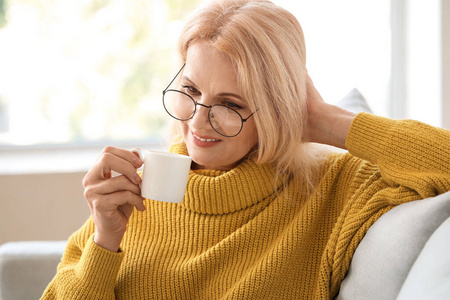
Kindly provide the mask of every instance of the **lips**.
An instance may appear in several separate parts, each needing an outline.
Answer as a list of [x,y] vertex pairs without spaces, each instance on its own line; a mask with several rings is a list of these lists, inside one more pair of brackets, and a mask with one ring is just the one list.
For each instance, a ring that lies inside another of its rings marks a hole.
[[212,137],[205,136],[201,136],[197,134],[195,134],[192,132],[191,131],[192,136],[197,140],[203,142],[217,142],[221,141],[220,139],[216,139]]

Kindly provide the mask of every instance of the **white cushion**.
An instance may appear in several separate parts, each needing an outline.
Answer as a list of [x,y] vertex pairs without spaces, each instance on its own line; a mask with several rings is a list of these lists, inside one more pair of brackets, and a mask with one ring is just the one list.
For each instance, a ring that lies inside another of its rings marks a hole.
[[405,282],[400,291],[397,300],[431,300],[450,299],[450,216],[432,235],[426,244],[410,271]]
[[372,111],[363,95],[360,93],[358,89],[354,88],[349,93],[336,103],[336,105],[340,107],[355,113],[364,112],[372,113]]
[[56,273],[56,269],[64,251],[66,241],[28,241],[24,242],[9,242],[0,246],[0,300],[39,299],[47,286]]
[[[371,227],[355,251],[349,270],[341,285],[337,300],[356,299],[373,300],[395,299],[399,293],[411,268],[432,234],[450,215],[450,192],[429,199],[414,201],[397,206],[379,218]],[[450,242],[450,237],[447,241],[447,247]]]

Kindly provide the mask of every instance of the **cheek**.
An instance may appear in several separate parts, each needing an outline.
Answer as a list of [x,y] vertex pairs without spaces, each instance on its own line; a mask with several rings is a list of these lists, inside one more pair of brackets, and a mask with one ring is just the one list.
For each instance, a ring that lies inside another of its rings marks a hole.
[[258,142],[258,135],[255,123],[253,122],[252,122],[247,125],[252,125],[248,127],[248,132],[246,135],[247,144],[248,144],[250,148],[253,148]]
[[179,121],[178,128],[179,133],[181,133],[184,141],[187,137],[188,132],[189,134],[189,127],[187,123],[187,121]]
[[257,134],[256,129],[252,128],[247,128],[250,129],[242,132],[241,131],[242,136],[239,137],[239,141],[236,141],[236,143],[234,143],[235,149],[240,149],[237,151],[239,155],[244,156],[249,154],[249,152],[253,151],[258,142],[258,138]]
[[258,148],[257,144],[258,146],[258,138],[256,134],[255,132],[255,134],[251,140],[249,142],[249,152],[257,149]]

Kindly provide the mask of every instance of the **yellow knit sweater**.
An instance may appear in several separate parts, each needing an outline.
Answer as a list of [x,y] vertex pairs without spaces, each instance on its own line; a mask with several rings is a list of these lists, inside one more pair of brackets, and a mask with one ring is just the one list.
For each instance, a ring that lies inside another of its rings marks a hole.
[[[354,251],[369,227],[384,213],[396,205],[413,200],[433,196],[450,190],[450,132],[413,121],[396,121],[361,113],[353,121],[347,140],[348,153],[333,154],[324,163],[320,172],[320,182],[315,192],[307,197],[301,184],[293,180],[285,184],[277,182],[278,191],[274,192],[274,171],[269,165],[257,165],[250,161],[245,161],[231,171],[191,171],[187,191],[183,203],[175,204],[146,200],[147,211],[133,213],[121,245],[122,253],[112,253],[93,243],[94,224],[90,218],[80,230],[71,236],[56,275],[45,291],[42,299],[330,299],[336,294],[349,266]],[[187,151],[181,146],[172,149],[179,152]]]

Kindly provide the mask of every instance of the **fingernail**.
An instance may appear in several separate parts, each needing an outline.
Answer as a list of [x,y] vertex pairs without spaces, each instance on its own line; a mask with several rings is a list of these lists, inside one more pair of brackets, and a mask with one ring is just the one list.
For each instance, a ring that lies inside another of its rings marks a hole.
[[134,165],[139,167],[142,166],[143,162],[142,161],[139,157],[135,156],[133,159],[133,163]]
[[140,176],[136,173],[134,176],[134,180],[136,184],[142,183],[140,182],[142,181]]

